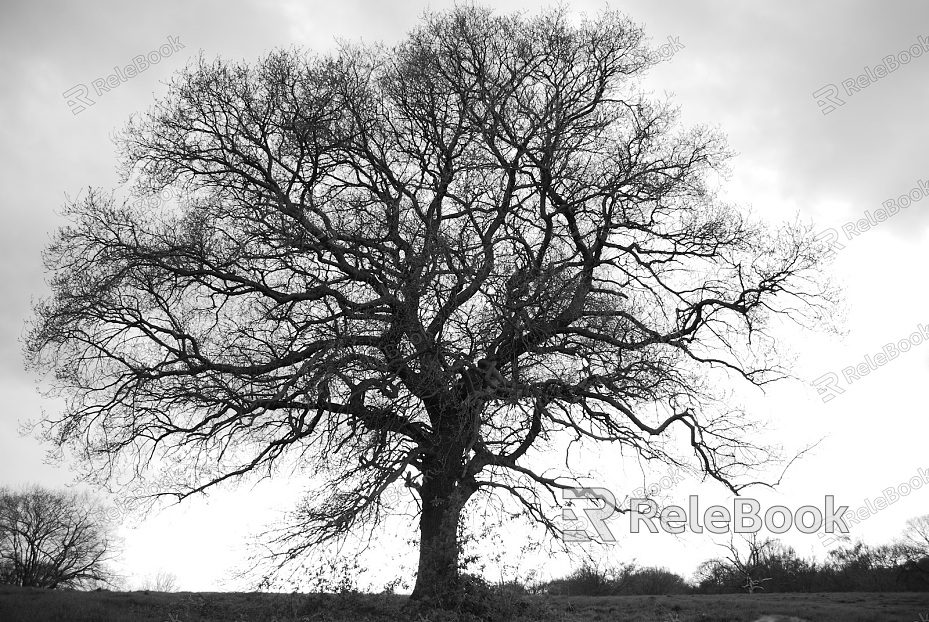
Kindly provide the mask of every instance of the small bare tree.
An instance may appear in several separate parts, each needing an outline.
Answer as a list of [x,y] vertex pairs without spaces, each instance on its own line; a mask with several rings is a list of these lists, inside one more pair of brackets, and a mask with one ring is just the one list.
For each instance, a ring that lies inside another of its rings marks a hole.
[[140,584],[139,589],[145,591],[168,592],[174,592],[178,590],[177,578],[175,574],[162,569],[153,575],[148,575],[144,577]]
[[112,585],[115,578],[107,566],[114,553],[114,540],[106,523],[100,520],[100,506],[90,495],[55,491],[33,486],[17,492],[0,487],[0,582],[29,587],[58,588],[66,587],[85,588],[101,583]]

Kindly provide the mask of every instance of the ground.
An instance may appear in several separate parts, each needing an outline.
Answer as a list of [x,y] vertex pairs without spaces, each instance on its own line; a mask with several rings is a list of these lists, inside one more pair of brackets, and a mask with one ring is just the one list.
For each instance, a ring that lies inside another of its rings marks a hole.
[[929,619],[929,593],[850,593],[609,597],[514,596],[498,603],[497,608],[477,614],[464,612],[437,612],[423,608],[400,595],[351,595],[240,593],[200,593],[90,592],[56,591],[0,586],[0,620],[7,622],[330,622],[352,621],[474,622],[479,620],[561,622],[749,622],[762,615],[772,613],[798,616],[813,622],[911,622]]

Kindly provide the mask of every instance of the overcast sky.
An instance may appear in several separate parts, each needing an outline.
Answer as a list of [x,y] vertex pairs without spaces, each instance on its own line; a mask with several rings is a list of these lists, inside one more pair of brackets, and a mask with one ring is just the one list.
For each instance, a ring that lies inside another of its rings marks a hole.
[[[643,26],[655,45],[674,44],[674,55],[651,72],[646,83],[657,94],[672,93],[685,123],[718,125],[736,152],[727,196],[773,221],[801,219],[836,234],[835,278],[845,286],[847,335],[842,339],[803,334],[791,344],[798,380],[746,395],[753,408],[773,422],[772,440],[796,448],[825,437],[815,452],[793,466],[776,492],[759,494],[762,505],[819,505],[827,493],[854,509],[929,468],[929,415],[925,395],[929,380],[929,339],[856,380],[842,372],[929,325],[926,284],[929,166],[925,155],[929,142],[929,2],[868,2],[644,2],[622,2],[570,2],[571,11],[595,13],[607,5],[622,10]],[[164,82],[201,50],[208,56],[253,61],[276,47],[298,45],[319,52],[332,51],[338,39],[395,42],[415,24],[424,9],[442,10],[451,2],[167,1],[157,3],[6,0],[0,6],[0,205],[4,218],[0,233],[0,486],[37,482],[57,487],[72,481],[66,465],[45,465],[43,448],[34,438],[18,434],[19,425],[57,407],[35,394],[35,379],[24,373],[19,342],[32,300],[47,293],[40,254],[51,233],[64,223],[59,215],[65,199],[91,187],[115,188],[117,181],[112,133],[165,92]],[[124,571],[134,578],[163,568],[177,573],[185,590],[217,590],[235,563],[243,540],[292,498],[300,483],[277,482],[220,494],[157,514],[134,529],[124,521]],[[715,549],[709,538],[646,536],[625,538],[607,552],[613,559],[667,566],[686,575]],[[852,535],[876,544],[901,532],[906,518],[929,513],[929,483],[852,528]],[[138,74],[97,95],[92,83],[162,46],[171,53]],[[664,472],[628,474],[611,468],[606,451],[602,470],[618,492],[660,478]],[[687,480],[668,492],[680,504],[698,490],[709,503],[727,498],[723,491]],[[793,532],[783,536],[802,555],[823,554],[818,538]],[[883,221],[879,208],[908,194],[913,203]],[[819,395],[813,382],[831,372],[837,376],[831,394]],[[74,87],[86,86],[92,101],[75,114]],[[533,2],[495,2],[498,12],[533,9]]]

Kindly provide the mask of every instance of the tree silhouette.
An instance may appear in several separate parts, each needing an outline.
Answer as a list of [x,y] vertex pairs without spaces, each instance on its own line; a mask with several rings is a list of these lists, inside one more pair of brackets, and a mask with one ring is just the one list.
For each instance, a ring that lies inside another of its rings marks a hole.
[[752,440],[753,422],[710,387],[730,374],[758,385],[784,376],[765,323],[775,315],[815,325],[831,298],[818,273],[824,256],[810,231],[792,224],[772,231],[716,198],[710,181],[730,157],[722,138],[706,128],[679,129],[675,109],[642,94],[637,79],[658,60],[635,25],[612,11],[575,26],[562,8],[533,17],[496,15],[483,8],[463,7],[430,15],[396,47],[345,45],[329,58],[277,50],[253,66],[201,59],[174,79],[166,96],[120,135],[122,173],[140,192],[172,189],[180,200],[154,208],[121,202],[98,190],[67,204],[71,226],[61,229],[45,253],[54,294],[38,304],[26,345],[27,359],[40,371],[52,370],[68,408],[47,422],[47,437],[59,445],[77,444],[93,477],[116,463],[136,466],[163,455],[189,466],[190,485],[168,491],[182,497],[288,464],[326,483],[296,510],[287,532],[275,540],[282,564],[324,542],[378,523],[391,506],[383,501],[387,490],[408,489],[418,502],[420,556],[414,597],[443,596],[457,585],[459,517],[475,495],[511,494],[526,515],[559,533],[548,511],[561,489],[579,484],[570,457],[546,454],[555,442],[614,443],[643,457],[691,468],[738,490],[741,478],[773,455]]
[[145,591],[168,592],[176,592],[178,589],[178,583],[177,576],[173,573],[160,569],[154,575],[150,574],[145,576],[141,581],[139,589]]
[[929,585],[929,514],[908,519],[902,536],[892,549],[898,554],[901,571],[901,577],[906,585],[925,590]]
[[901,542],[912,550],[916,554],[925,556],[929,556],[929,513],[906,520],[906,527],[903,532]]
[[114,577],[106,565],[113,555],[113,539],[105,523],[99,519],[98,505],[88,495],[53,491],[34,486],[18,492],[0,487],[0,583],[43,588],[88,587],[99,582],[110,583]]

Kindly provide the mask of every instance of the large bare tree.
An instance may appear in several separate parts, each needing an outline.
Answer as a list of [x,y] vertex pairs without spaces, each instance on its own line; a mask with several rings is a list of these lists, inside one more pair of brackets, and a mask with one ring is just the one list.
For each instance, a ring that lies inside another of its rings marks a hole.
[[458,576],[458,526],[462,511],[475,494],[510,494],[527,514],[557,533],[548,511],[564,487],[576,485],[571,460],[544,451],[563,441],[611,443],[643,457],[694,468],[738,491],[751,467],[769,459],[742,411],[717,399],[712,383],[731,375],[759,385],[783,375],[765,321],[776,316],[816,323],[830,297],[817,272],[824,256],[810,231],[792,224],[771,230],[717,199],[712,187],[729,156],[724,140],[711,130],[678,128],[676,109],[642,93],[638,78],[658,60],[638,28],[616,12],[575,24],[562,8],[533,16],[498,16],[480,7],[462,7],[426,17],[395,47],[346,45],[325,58],[294,51],[276,51],[253,66],[201,59],[174,79],[166,96],[119,135],[124,176],[139,192],[176,190],[182,199],[155,207],[119,201],[98,190],[68,204],[71,226],[61,229],[45,253],[53,294],[37,305],[25,353],[38,370],[51,370],[68,407],[47,421],[47,436],[59,445],[76,444],[92,475],[105,476],[115,463],[143,468],[154,456],[185,464],[192,481],[171,491],[182,497],[288,462],[329,483],[330,494],[299,506],[288,536],[276,541],[287,559],[381,519],[385,490],[407,487],[419,502],[420,558],[414,597],[432,597],[453,590]]

